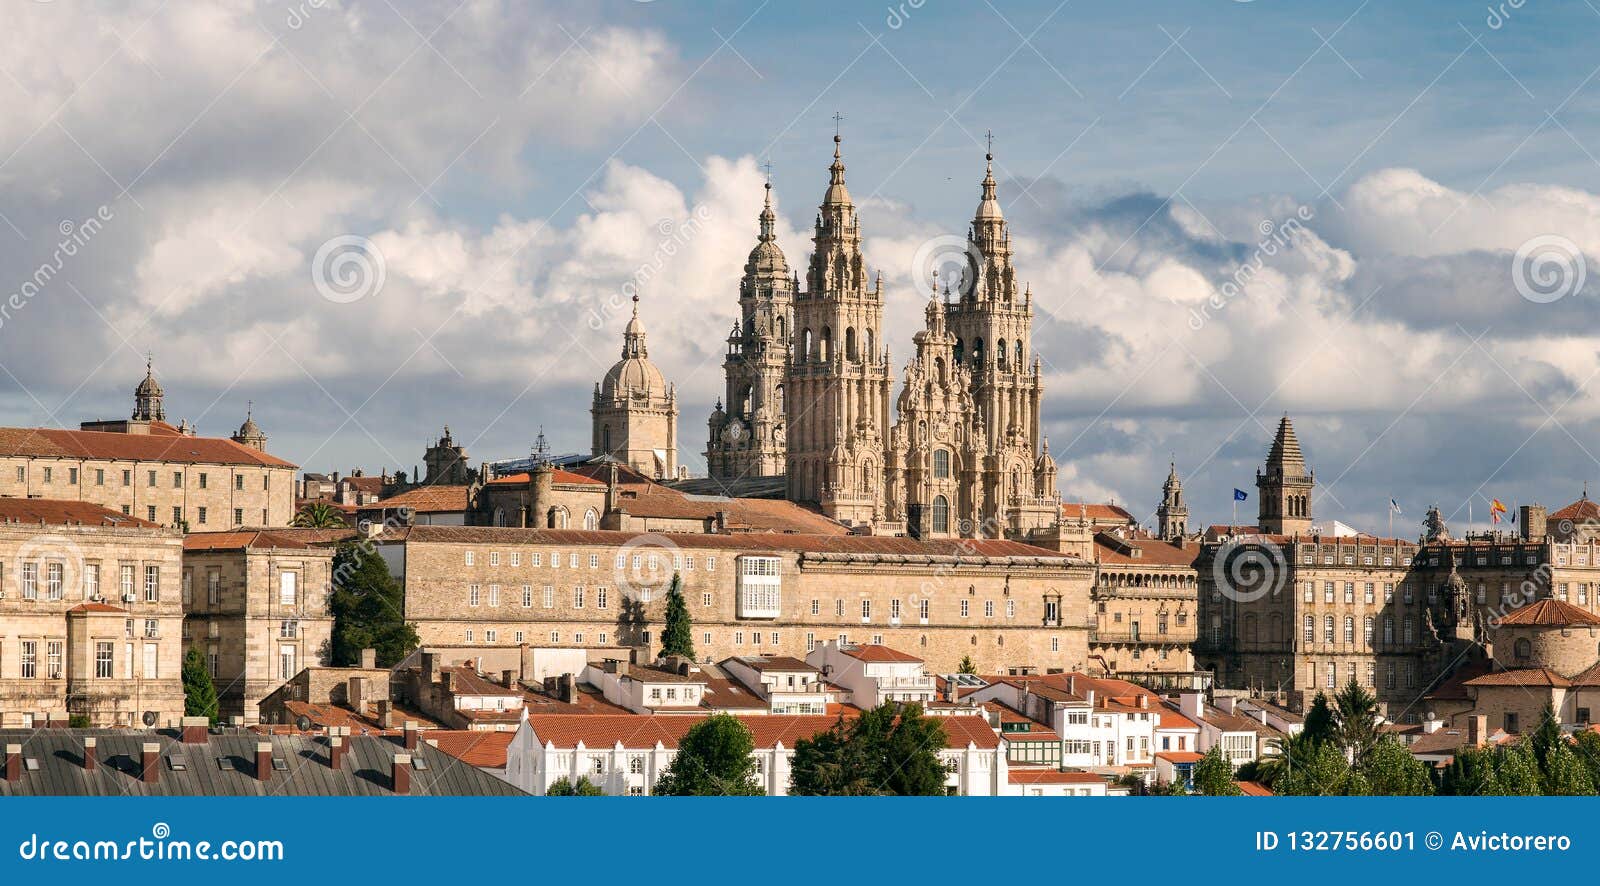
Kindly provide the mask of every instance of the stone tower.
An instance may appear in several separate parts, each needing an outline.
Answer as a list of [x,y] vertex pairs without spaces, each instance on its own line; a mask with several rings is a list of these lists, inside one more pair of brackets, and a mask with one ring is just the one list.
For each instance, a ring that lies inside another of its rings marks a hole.
[[253,403],[247,409],[247,417],[245,421],[231,439],[235,442],[259,451],[265,452],[268,438],[258,425],[253,421]]
[[147,375],[138,385],[135,390],[135,405],[132,415],[133,421],[165,421],[165,416],[163,404],[164,391],[153,375],[153,358],[147,357]]
[[1312,520],[1312,491],[1315,484],[1314,474],[1308,470],[1289,417],[1286,413],[1281,419],[1263,471],[1258,471],[1256,481],[1259,497],[1259,525],[1263,533],[1276,534],[1309,533]]
[[997,199],[991,154],[987,154],[980,200],[968,233],[968,267],[954,302],[948,306],[946,324],[955,338],[954,358],[968,368],[977,415],[973,431],[974,468],[979,473],[970,518],[990,535],[1009,534],[1018,535],[1050,526],[1058,520],[1054,465],[1041,445],[1041,364],[1031,350],[1031,291],[1019,293],[1006,222]]
[[909,534],[919,538],[974,534],[976,528],[971,518],[977,512],[982,450],[973,448],[975,411],[970,370],[954,358],[955,338],[946,325],[947,306],[941,298],[935,281],[933,294],[926,307],[925,328],[913,335],[914,353],[906,369],[905,381],[897,402],[898,415],[889,450],[889,520],[903,521]]
[[444,426],[441,438],[425,450],[424,459],[426,473],[420,480],[421,485],[469,485],[472,479],[468,461],[468,453],[464,447],[456,444],[448,426]]
[[845,181],[839,138],[836,134],[830,181],[816,218],[805,291],[795,294],[792,344],[785,401],[787,429],[785,469],[788,499],[816,504],[828,516],[853,525],[874,524],[884,518],[885,441],[890,427],[889,402],[892,374],[881,336],[883,297],[881,278],[869,286],[861,250],[859,220]]
[[785,374],[790,360],[793,299],[797,284],[776,241],[770,181],[760,216],[758,242],[749,255],[740,284],[740,317],[729,336],[724,367],[726,383],[725,399],[719,402],[708,423],[707,466],[711,477],[727,480],[784,474],[786,445]]
[[1169,541],[1180,541],[1187,533],[1187,520],[1188,512],[1183,500],[1181,480],[1176,473],[1175,462],[1170,465],[1169,475],[1163,485],[1163,500],[1156,512],[1160,538]]
[[591,410],[593,430],[592,451],[595,456],[608,455],[649,477],[664,479],[676,478],[678,474],[676,435],[677,406],[675,390],[648,358],[645,331],[638,313],[639,297],[634,295],[632,316],[625,329],[621,358],[596,386]]

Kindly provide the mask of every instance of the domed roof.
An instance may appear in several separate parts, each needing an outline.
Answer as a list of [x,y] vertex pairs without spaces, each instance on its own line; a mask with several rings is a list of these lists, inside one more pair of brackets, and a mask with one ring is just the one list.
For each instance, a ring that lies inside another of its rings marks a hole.
[[992,172],[992,154],[986,154],[986,174],[981,186],[981,200],[975,215],[975,220],[979,222],[1003,220],[1001,208],[996,195],[996,184]]
[[240,427],[237,436],[243,438],[261,436],[263,433],[251,416],[247,414],[246,420]]
[[841,138],[836,134],[834,139],[835,145],[834,159],[830,167],[830,182],[823,200],[823,205],[851,205],[851,199],[844,180],[845,169],[842,159],[840,147]]
[[777,244],[774,230],[776,217],[771,205],[771,182],[766,185],[765,205],[759,217],[760,223],[760,233],[757,244],[750,253],[745,268],[745,275],[750,276],[788,276],[788,267],[785,255]]
[[634,295],[633,314],[625,329],[622,359],[607,372],[601,384],[601,395],[607,399],[648,392],[652,395],[665,395],[667,388],[664,377],[648,358],[645,331],[638,314],[638,296]]
[[160,397],[164,395],[163,389],[153,376],[153,369],[152,362],[147,360],[147,375],[139,384],[135,390],[136,397]]

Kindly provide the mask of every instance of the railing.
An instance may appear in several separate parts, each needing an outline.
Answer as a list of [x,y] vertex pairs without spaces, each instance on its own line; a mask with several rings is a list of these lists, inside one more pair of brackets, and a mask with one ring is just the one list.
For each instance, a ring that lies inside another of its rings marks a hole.
[[1090,642],[1115,643],[1131,643],[1156,645],[1192,643],[1196,641],[1198,632],[1194,629],[1183,629],[1161,633],[1144,631],[1136,632],[1125,630],[1112,630],[1090,629]]

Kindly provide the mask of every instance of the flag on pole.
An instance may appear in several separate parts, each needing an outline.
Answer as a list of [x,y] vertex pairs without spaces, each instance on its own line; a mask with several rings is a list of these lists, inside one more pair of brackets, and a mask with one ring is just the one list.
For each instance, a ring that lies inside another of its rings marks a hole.
[[1390,509],[1393,514],[1402,514],[1402,510],[1396,499],[1391,498],[1391,505]]
[[1491,516],[1492,522],[1498,524],[1501,519],[1501,515],[1507,511],[1506,507],[1499,499],[1491,499]]
[[1248,497],[1246,492],[1237,488],[1233,488],[1233,500],[1236,502],[1245,501]]

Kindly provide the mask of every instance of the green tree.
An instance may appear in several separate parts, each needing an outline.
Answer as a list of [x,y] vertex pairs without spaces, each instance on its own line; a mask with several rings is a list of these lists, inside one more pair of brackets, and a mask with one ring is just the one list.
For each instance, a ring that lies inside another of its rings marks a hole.
[[959,674],[977,674],[977,667],[969,655],[964,655],[958,667]]
[[306,504],[293,516],[292,526],[303,528],[332,529],[345,528],[349,525],[346,521],[342,512],[329,502],[313,501]]
[[1541,713],[1540,722],[1528,739],[1532,745],[1532,750],[1541,772],[1548,771],[1548,760],[1553,748],[1567,744],[1558,719],[1552,705],[1548,702]]
[[1541,774],[1531,740],[1524,739],[1513,745],[1499,748],[1495,755],[1495,764],[1497,795],[1506,796],[1537,796],[1541,794]]
[[1367,758],[1362,772],[1368,787],[1368,793],[1380,796],[1427,796],[1436,793],[1428,765],[1416,758],[1404,744],[1393,738],[1386,737],[1377,740]]
[[691,660],[695,658],[692,636],[692,620],[681,589],[681,578],[678,573],[674,573],[666,598],[665,625],[662,633],[663,655],[679,655]]
[[1305,717],[1303,732],[1311,743],[1318,744],[1336,740],[1337,727],[1329,701],[1325,694],[1319,691]]
[[332,656],[335,664],[348,666],[358,663],[361,649],[375,648],[377,666],[393,667],[420,644],[415,625],[403,620],[403,590],[391,575],[382,557],[369,545],[347,543],[339,548],[333,562],[333,587],[329,603],[334,617]]
[[657,782],[653,793],[660,795],[691,796],[762,796],[765,792],[756,780],[756,763],[752,755],[754,743],[751,733],[738,719],[726,714],[714,714],[691,727],[680,742],[676,757]]
[[575,784],[565,775],[550,784],[546,791],[546,796],[603,796],[604,794],[600,787],[592,783],[587,776],[581,776]]
[[1335,740],[1345,753],[1347,758],[1357,770],[1361,769],[1378,740],[1378,724],[1380,717],[1375,697],[1352,677],[1343,689],[1335,696],[1333,716],[1335,727]]
[[1542,791],[1545,796],[1591,796],[1596,794],[1596,786],[1585,764],[1568,742],[1563,739],[1549,749],[1546,755],[1543,768]]
[[1343,796],[1364,792],[1368,786],[1365,778],[1353,778],[1353,773],[1342,750],[1333,742],[1317,743],[1305,761],[1296,763],[1293,768],[1275,781],[1272,788],[1276,794],[1291,796]]
[[218,697],[213,680],[206,665],[204,658],[198,647],[191,647],[185,655],[181,671],[181,680],[185,696],[185,716],[207,717],[214,724],[218,721],[219,706]]
[[1589,774],[1591,783],[1600,789],[1600,734],[1587,729],[1576,733],[1573,747],[1574,752]]
[[1235,784],[1233,766],[1223,755],[1220,746],[1213,746],[1194,767],[1193,776],[1193,784],[1197,793],[1208,796],[1233,796],[1241,794],[1241,789]]
[[886,702],[848,722],[841,718],[828,730],[798,741],[791,773],[791,793],[798,795],[852,796],[867,795],[931,796],[946,795],[946,772],[936,752],[948,744],[943,725],[938,718],[926,717],[917,703],[901,706]]
[[1478,748],[1464,747],[1457,751],[1441,777],[1438,794],[1450,796],[1492,796],[1500,793],[1493,752]]

